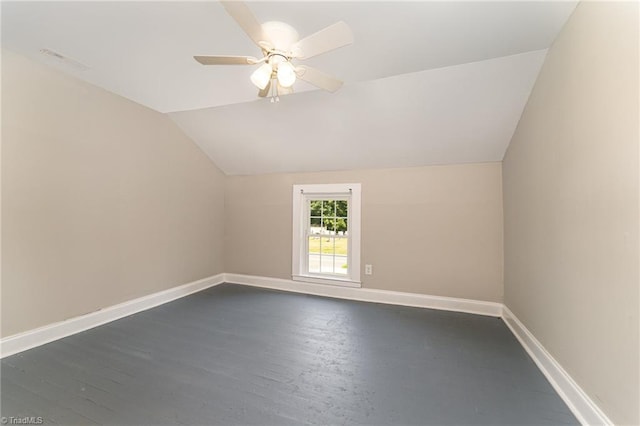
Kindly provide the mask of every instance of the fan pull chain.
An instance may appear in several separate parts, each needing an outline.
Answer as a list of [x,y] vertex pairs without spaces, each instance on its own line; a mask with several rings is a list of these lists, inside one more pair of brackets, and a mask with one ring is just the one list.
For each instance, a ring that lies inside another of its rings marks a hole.
[[277,91],[277,85],[276,80],[274,80],[271,86],[272,92],[272,96],[270,101],[271,103],[278,102],[279,102],[279,97]]

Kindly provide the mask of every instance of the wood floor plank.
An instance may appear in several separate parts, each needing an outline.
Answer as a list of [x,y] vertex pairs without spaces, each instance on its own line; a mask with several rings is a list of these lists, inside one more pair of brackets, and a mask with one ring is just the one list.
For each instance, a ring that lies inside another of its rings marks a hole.
[[501,320],[468,314],[341,300],[225,284],[4,359],[1,365],[2,416],[42,416],[47,424],[200,424],[204,425],[393,424],[467,424],[544,425],[579,424]]

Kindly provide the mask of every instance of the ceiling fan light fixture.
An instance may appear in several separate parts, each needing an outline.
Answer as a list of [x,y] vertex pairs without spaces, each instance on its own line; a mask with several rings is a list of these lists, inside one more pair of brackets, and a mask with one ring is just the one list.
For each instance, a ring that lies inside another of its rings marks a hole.
[[282,94],[292,93],[294,83],[299,79],[333,93],[342,86],[343,82],[314,68],[302,65],[294,67],[291,60],[305,60],[353,43],[353,34],[345,22],[339,21],[299,40],[297,31],[291,25],[277,21],[269,21],[261,24],[248,6],[241,0],[219,0],[223,7],[255,44],[259,46],[263,57],[259,59],[251,56],[194,56],[195,60],[203,65],[255,65],[260,66],[250,76],[251,82],[259,88],[258,97],[265,98],[273,86]]
[[272,67],[269,63],[265,63],[252,73],[250,77],[251,82],[261,90],[264,90],[267,85],[271,79],[271,76],[273,71]]
[[296,79],[296,75],[295,70],[293,66],[289,61],[285,61],[278,64],[277,77],[278,81],[281,86],[286,88],[291,87],[295,83]]

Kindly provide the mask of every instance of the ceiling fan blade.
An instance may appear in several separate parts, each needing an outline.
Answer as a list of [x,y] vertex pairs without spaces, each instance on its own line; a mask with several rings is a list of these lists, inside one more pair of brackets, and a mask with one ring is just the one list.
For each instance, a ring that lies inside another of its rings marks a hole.
[[260,90],[259,91],[258,96],[263,98],[268,96],[271,89],[271,79],[267,84],[264,89]]
[[255,16],[244,2],[238,1],[222,1],[220,2],[227,12],[238,24],[243,30],[256,44],[260,45],[260,41],[264,41],[264,37],[261,24],[258,21]]
[[321,54],[350,44],[354,41],[352,31],[344,21],[340,21],[304,38],[296,43],[292,49],[294,56],[303,59],[307,59]]
[[203,65],[250,65],[255,64],[259,61],[257,58],[248,56],[194,56],[194,59]]
[[296,68],[297,77],[317,87],[331,92],[335,92],[343,85],[342,81],[311,67],[301,65]]

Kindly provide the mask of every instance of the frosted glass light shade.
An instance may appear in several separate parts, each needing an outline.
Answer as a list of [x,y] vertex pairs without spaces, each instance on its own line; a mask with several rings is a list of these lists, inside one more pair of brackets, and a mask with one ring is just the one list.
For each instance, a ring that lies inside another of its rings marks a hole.
[[293,66],[290,62],[286,61],[287,62],[282,62],[278,64],[277,76],[279,84],[283,87],[287,88],[292,86],[296,80],[296,76],[295,71]]
[[250,77],[251,82],[261,90],[264,90],[271,78],[272,72],[273,70],[270,64],[265,63],[252,73]]

